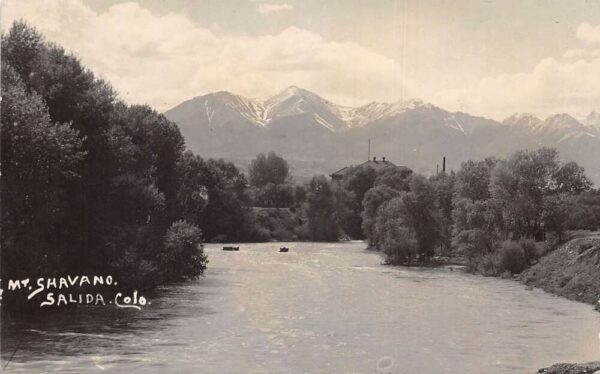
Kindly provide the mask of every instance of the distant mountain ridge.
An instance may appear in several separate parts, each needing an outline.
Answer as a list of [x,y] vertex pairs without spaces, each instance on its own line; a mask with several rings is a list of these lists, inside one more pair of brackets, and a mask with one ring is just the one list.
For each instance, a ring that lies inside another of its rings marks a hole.
[[367,158],[367,141],[371,138],[373,156],[385,156],[397,164],[405,165],[425,174],[434,173],[441,157],[446,155],[449,169],[457,169],[463,161],[491,156],[502,157],[518,149],[546,146],[558,148],[563,159],[576,161],[586,168],[587,173],[596,184],[600,184],[600,120],[600,114],[593,112],[582,121],[564,113],[550,116],[543,120],[527,113],[514,114],[501,122],[460,112],[450,112],[417,99],[392,103],[373,102],[359,107],[348,107],[335,104],[310,91],[292,85],[274,96],[261,100],[248,98],[223,91],[196,97],[186,101],[165,112],[166,117],[179,125],[189,149],[205,157],[219,157],[230,159],[244,168],[259,152],[276,151],[288,159],[296,175],[307,176],[317,173],[329,174],[343,166],[360,163]]

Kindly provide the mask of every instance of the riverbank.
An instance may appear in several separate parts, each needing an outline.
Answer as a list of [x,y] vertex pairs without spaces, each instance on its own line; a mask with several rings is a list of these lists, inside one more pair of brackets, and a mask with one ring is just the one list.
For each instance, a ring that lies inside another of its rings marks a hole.
[[561,363],[553,365],[548,368],[539,369],[538,373],[553,374],[588,374],[597,373],[600,369],[600,361],[591,362],[582,364]]
[[536,264],[522,272],[518,278],[522,282],[527,285],[540,288],[547,292],[573,300],[596,305],[600,295],[600,248],[600,233],[596,232],[582,237],[578,237],[567,242],[541,258]]

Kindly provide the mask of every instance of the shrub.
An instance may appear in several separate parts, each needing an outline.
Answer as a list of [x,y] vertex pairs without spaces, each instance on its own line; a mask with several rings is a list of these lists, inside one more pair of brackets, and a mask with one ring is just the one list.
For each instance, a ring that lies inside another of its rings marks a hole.
[[201,231],[198,227],[183,220],[172,223],[165,236],[165,242],[163,252],[159,254],[159,261],[161,271],[165,280],[173,280],[192,279],[202,275],[208,262],[207,256],[204,253],[202,243],[202,235]]
[[[519,242],[507,240],[500,244],[496,253],[496,264],[499,271],[501,273],[506,270],[510,271],[512,274],[516,274],[520,273],[528,267],[528,265],[524,249]],[[530,250],[530,242],[526,245]]]
[[469,271],[481,274],[485,276],[498,276],[501,272],[498,267],[497,260],[497,256],[490,254],[474,258],[470,261],[468,267]]
[[531,266],[533,262],[539,258],[539,252],[538,247],[535,241],[530,239],[522,239],[518,242],[523,251],[524,256],[527,266]]

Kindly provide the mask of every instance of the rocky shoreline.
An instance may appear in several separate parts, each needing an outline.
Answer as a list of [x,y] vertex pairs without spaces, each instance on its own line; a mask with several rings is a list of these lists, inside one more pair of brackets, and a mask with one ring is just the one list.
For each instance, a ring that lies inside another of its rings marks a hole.
[[600,361],[594,361],[596,362],[582,363],[584,364],[561,363],[553,365],[551,367],[540,369],[537,373],[554,374],[595,374],[600,373]]
[[547,292],[576,301],[597,305],[600,295],[600,236],[597,232],[573,239],[567,242],[540,259],[538,263],[527,269],[519,276],[519,280],[529,286],[540,288]]
[[[600,235],[596,232],[582,237],[574,238],[540,259],[538,263],[525,271],[519,276],[519,280],[526,285],[540,288],[550,293],[573,300],[591,304],[599,311],[600,285]],[[559,363],[539,370],[538,373],[555,374],[600,374],[600,361],[584,363]]]

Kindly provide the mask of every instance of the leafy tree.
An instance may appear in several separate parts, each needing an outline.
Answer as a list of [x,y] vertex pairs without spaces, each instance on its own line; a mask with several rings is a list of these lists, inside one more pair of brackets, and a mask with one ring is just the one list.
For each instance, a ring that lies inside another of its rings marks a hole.
[[243,240],[250,229],[250,218],[247,206],[249,202],[245,193],[247,182],[244,175],[231,163],[221,159],[217,160],[210,159],[206,161],[190,152],[186,152],[183,157],[178,167],[180,171],[181,187],[178,193],[178,209],[189,222],[198,226],[209,240]]
[[342,189],[336,193],[341,201],[338,205],[340,223],[345,233],[353,239],[364,239],[367,234],[363,231],[362,212],[365,210],[363,204],[366,193],[375,186],[387,186],[398,191],[404,190],[408,190],[408,177],[412,174],[412,170],[404,167],[389,166],[379,170],[375,170],[372,166],[367,165],[365,166],[352,167],[344,177],[340,185]]
[[370,247],[378,247],[378,237],[373,229],[376,222],[377,213],[380,206],[393,198],[398,196],[400,192],[391,188],[384,184],[382,184],[371,189],[365,194],[363,202],[364,209],[361,215],[362,219],[362,225],[363,231],[368,241]]
[[369,166],[364,167],[353,167],[344,177],[342,184],[345,189],[353,193],[358,202],[362,202],[366,193],[375,185],[375,181],[377,178],[377,173],[375,169]]
[[406,220],[407,216],[406,207],[402,198],[403,192],[399,197],[395,197],[390,200],[383,203],[377,210],[377,214],[374,227],[374,235],[377,239],[378,248],[385,254],[387,263],[400,265],[403,264],[410,266],[417,257],[419,249],[418,240],[415,232],[408,221]]
[[173,223],[165,235],[165,239],[164,251],[158,254],[158,262],[164,278],[168,280],[175,280],[192,279],[201,275],[204,271],[208,262],[207,256],[204,254],[202,246],[202,234],[200,229],[196,226],[182,220]]
[[5,277],[22,275],[26,276],[45,271],[52,262],[56,266],[66,259],[53,233],[60,228],[68,207],[64,202],[68,196],[68,190],[64,188],[66,183],[80,181],[79,168],[85,155],[78,133],[68,124],[52,123],[46,106],[40,96],[33,92],[28,92],[22,80],[7,62],[3,60],[2,67],[1,137],[2,177],[2,270]]
[[307,195],[307,191],[305,187],[301,185],[296,185],[294,188],[294,201],[296,205],[299,205],[305,202]]
[[453,219],[452,215],[456,181],[456,174],[452,173],[451,174],[441,173],[430,178],[430,182],[434,190],[437,197],[437,204],[439,208],[439,217],[440,231],[442,242],[442,251],[447,254],[448,254],[451,249],[452,231]]
[[371,221],[370,215],[375,212],[373,225],[364,231],[370,231],[370,243],[385,253],[391,262],[409,264],[415,259],[422,261],[429,261],[433,256],[435,247],[441,243],[440,216],[434,188],[422,175],[412,175],[409,182],[410,191],[399,192],[386,186],[378,186],[369,191],[365,196],[365,212],[369,212],[364,216],[363,223],[367,223]]
[[[546,211],[549,206],[546,202],[549,197],[565,191],[576,192],[589,188],[589,183],[582,170],[574,163],[565,164],[561,167],[557,151],[549,148],[541,148],[534,151],[519,151],[512,155],[508,160],[500,162],[493,171],[490,188],[493,198],[503,212],[504,225],[516,240],[522,237],[534,238],[541,233],[541,225],[546,217],[557,217],[556,211],[549,215]],[[556,227],[556,221],[551,224]]]
[[563,165],[554,173],[553,178],[555,182],[554,192],[559,193],[565,193],[573,195],[577,195],[583,192],[591,190],[592,182],[587,177],[583,168],[574,162],[568,162]]
[[452,242],[453,246],[457,248],[458,252],[466,256],[471,260],[477,257],[493,252],[496,243],[499,237],[496,224],[498,220],[497,213],[494,207],[491,200],[480,200],[474,201],[467,198],[462,198],[455,201],[453,212],[453,216],[454,228]]
[[249,180],[251,185],[258,187],[262,187],[270,183],[275,184],[275,185],[284,183],[288,179],[289,173],[289,165],[285,159],[273,152],[269,152],[269,154],[260,153],[251,163],[249,169]]
[[[110,85],[95,76],[80,63],[78,59],[58,46],[44,41],[40,34],[23,22],[17,22],[2,38],[2,197],[3,201],[2,222],[2,271],[5,278],[21,272],[27,276],[78,272],[116,275],[124,284],[144,286],[169,280],[161,275],[162,258],[173,241],[164,241],[168,228],[183,215],[199,219],[192,211],[203,203],[202,219],[207,220],[205,206],[226,207],[238,214],[236,201],[245,187],[245,179],[233,165],[216,162],[181,168],[184,143],[178,128],[150,108],[143,106],[128,106],[118,101]],[[234,203],[218,205],[219,199],[200,201],[195,183],[199,180],[228,196],[232,194]],[[183,249],[176,261],[187,264],[185,276],[204,270],[189,251]],[[179,197],[194,203],[186,210],[180,209]],[[197,169],[208,172],[193,180],[194,173]],[[175,225],[182,235],[186,232],[181,225]]]
[[18,21],[13,24],[8,33],[2,36],[2,43],[1,54],[3,59],[3,63],[10,65],[21,78],[34,79],[42,59],[42,55],[46,47],[42,35],[30,26],[25,21]]
[[470,160],[461,164],[461,168],[456,175],[456,193],[459,198],[467,198],[473,200],[485,200],[490,197],[489,186],[491,173],[498,161],[494,158],[488,158],[482,161],[472,161]]
[[440,217],[435,190],[425,177],[418,175],[414,175],[410,180],[410,192],[403,194],[401,197],[406,210],[406,220],[414,232],[417,240],[420,256],[427,260],[431,259],[434,254],[434,249],[441,241]]
[[308,185],[307,206],[307,213],[309,230],[313,240],[318,241],[336,241],[338,237],[338,229],[337,220],[335,216],[335,205],[333,192],[329,183],[326,177],[321,175],[313,177]]
[[388,167],[382,170],[377,176],[374,182],[375,186],[381,185],[385,185],[398,191],[409,191],[409,178],[412,174],[412,170],[406,167],[400,166],[398,167]]
[[362,208],[360,202],[357,202],[356,198],[353,192],[347,190],[338,184],[337,183],[333,185],[333,191],[335,199],[335,208],[336,214],[340,228],[346,236],[352,239],[360,239],[364,237],[361,225],[362,223],[360,212]]

